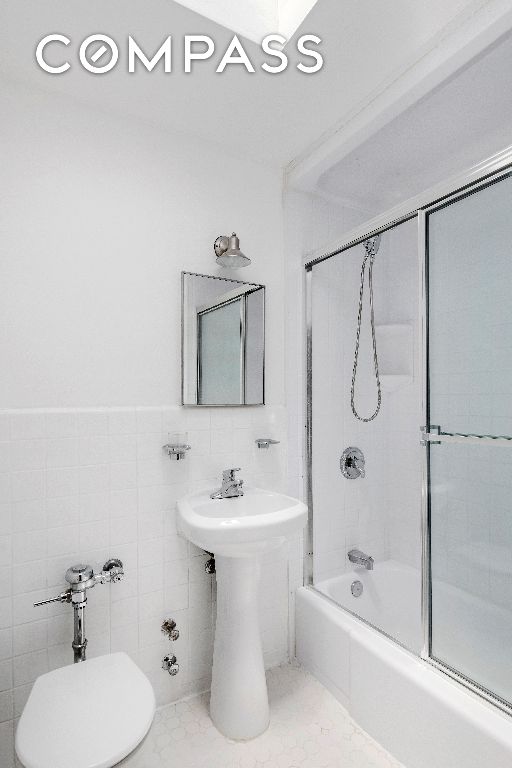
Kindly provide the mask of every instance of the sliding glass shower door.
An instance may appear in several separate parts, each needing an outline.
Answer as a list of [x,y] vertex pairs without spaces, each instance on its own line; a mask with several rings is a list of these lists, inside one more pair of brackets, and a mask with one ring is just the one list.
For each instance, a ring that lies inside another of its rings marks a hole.
[[451,198],[426,212],[425,220],[427,243],[426,275],[428,315],[428,423],[430,546],[430,624],[429,655],[434,661],[505,702],[512,703],[512,177],[508,173],[469,192]]

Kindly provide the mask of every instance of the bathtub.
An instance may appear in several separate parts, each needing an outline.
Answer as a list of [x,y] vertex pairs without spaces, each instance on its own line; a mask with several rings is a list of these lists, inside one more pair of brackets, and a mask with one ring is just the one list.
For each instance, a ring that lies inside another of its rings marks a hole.
[[[296,654],[299,661],[327,687],[365,730],[408,768],[512,768],[512,718],[351,614],[332,603],[342,596],[344,604],[355,577],[363,582],[367,602],[358,609],[371,624],[380,623],[393,601],[378,582],[378,578],[393,590],[395,602],[402,600],[398,590],[403,587],[404,595],[412,598],[420,585],[404,578],[403,566],[390,561],[377,566],[373,572],[348,574],[319,584],[327,597],[312,587],[302,587],[296,593]],[[404,622],[401,627],[403,644],[417,648],[418,624]]]
[[[422,645],[421,602],[421,582],[419,570],[393,560],[388,560],[381,563],[375,563],[374,569],[370,571],[358,566],[352,571],[337,577],[318,582],[315,588],[320,592],[348,610],[362,618],[367,622],[393,638],[408,649],[419,652]],[[363,589],[360,596],[354,596],[351,591],[351,586],[356,580],[361,582]]]

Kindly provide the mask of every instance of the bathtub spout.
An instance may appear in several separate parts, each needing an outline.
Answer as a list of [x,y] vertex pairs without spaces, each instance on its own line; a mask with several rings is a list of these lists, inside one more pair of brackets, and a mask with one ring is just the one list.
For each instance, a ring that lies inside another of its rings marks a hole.
[[348,557],[349,561],[355,564],[364,566],[368,570],[373,570],[374,564],[374,559],[370,556],[357,549],[353,549],[348,552]]

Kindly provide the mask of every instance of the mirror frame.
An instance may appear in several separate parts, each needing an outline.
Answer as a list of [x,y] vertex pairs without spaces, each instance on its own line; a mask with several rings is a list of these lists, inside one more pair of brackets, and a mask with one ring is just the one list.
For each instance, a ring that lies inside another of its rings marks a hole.
[[[181,271],[181,403],[182,407],[216,408],[229,407],[233,408],[242,407],[259,407],[265,405],[266,393],[266,289],[265,285],[260,284],[248,281],[241,281],[236,279],[187,271]],[[263,290],[263,310],[262,314],[263,332],[262,377],[262,401],[257,403],[221,403],[217,404],[189,403],[185,402],[185,280],[187,276],[211,279],[237,284],[241,286],[245,285],[254,287],[254,290]]]

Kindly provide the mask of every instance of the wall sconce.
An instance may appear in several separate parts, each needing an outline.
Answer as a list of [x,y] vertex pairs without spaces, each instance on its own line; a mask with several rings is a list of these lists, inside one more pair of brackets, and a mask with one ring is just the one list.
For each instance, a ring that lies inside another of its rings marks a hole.
[[251,260],[241,252],[239,239],[234,231],[231,236],[219,236],[215,241],[214,248],[217,264],[224,267],[239,268],[247,266],[251,263]]

